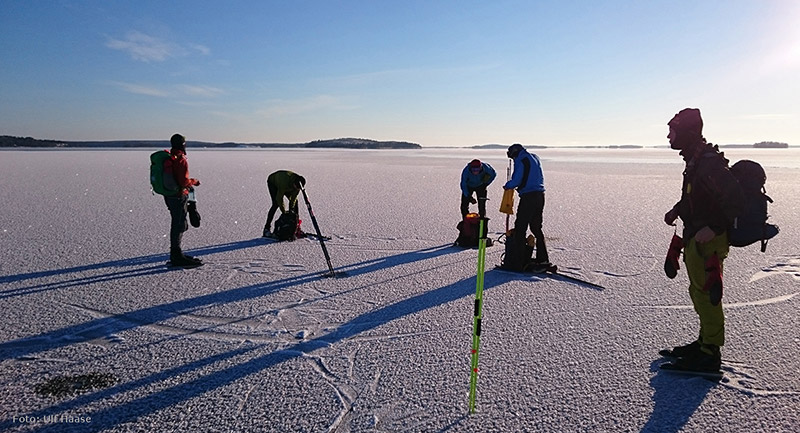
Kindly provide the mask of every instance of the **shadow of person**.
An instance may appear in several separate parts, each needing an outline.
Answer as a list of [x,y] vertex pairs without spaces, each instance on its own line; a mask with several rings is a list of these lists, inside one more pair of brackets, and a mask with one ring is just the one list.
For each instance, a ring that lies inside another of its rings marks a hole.
[[[60,402],[26,415],[31,418],[40,417],[46,414],[68,412],[126,393],[151,386],[156,383],[169,383],[166,387],[157,391],[145,393],[131,400],[100,406],[94,412],[85,415],[92,419],[92,424],[71,426],[74,432],[95,431],[112,428],[184,402],[290,360],[302,357],[315,351],[352,338],[396,320],[423,312],[475,294],[476,276],[471,276],[453,283],[384,305],[354,317],[327,333],[316,338],[298,342],[289,346],[261,353],[265,346],[260,345],[244,346],[193,361],[134,380]],[[497,272],[487,271],[485,275],[484,290],[489,290],[505,281]],[[45,425],[31,431],[42,433],[61,430],[59,425]],[[8,420],[0,421],[0,430],[9,428],[14,425]],[[196,377],[186,374],[198,371],[204,372]],[[217,369],[207,370],[210,365],[218,365]],[[257,355],[240,358],[253,352]],[[180,376],[188,379],[176,380]]]
[[[30,356],[37,353],[137,328],[167,321],[188,312],[211,305],[221,305],[250,300],[315,280],[323,276],[323,272],[312,272],[301,276],[293,275],[283,278],[176,300],[160,304],[146,305],[139,309],[100,317],[81,323],[18,339],[0,342],[0,360]],[[157,278],[160,273],[171,271],[164,265],[137,268],[134,272],[113,272],[91,277],[82,276],[55,283],[38,284],[13,293],[0,292],[0,299],[10,296],[24,296],[40,291],[100,283],[137,276],[146,276]],[[360,275],[404,265],[450,253],[456,251],[443,246],[415,250],[345,266],[338,269],[349,269],[348,275]],[[154,256],[146,256],[120,261],[111,261],[63,270],[66,274],[93,269],[103,269],[125,266],[139,266],[152,262]],[[261,238],[249,241],[241,241],[207,247],[197,250],[209,254],[264,245]],[[34,278],[27,274],[22,279]]]
[[665,433],[681,431],[686,424],[706,397],[709,391],[718,384],[702,377],[682,376],[662,371],[658,367],[664,360],[656,360],[651,363],[650,370],[656,373],[649,382],[654,390],[653,399],[653,412],[641,431],[643,433]]
[[[122,267],[129,267],[154,265],[164,266],[169,257],[168,252],[141,256],[75,266],[16,274],[0,275],[0,284],[12,283],[49,277],[65,277],[71,274],[78,274],[83,272],[100,270],[108,268],[115,269]],[[231,242],[188,250],[193,254],[200,256],[261,246],[267,243],[262,237],[253,239]],[[35,285],[28,289],[39,288]],[[79,276],[75,281],[81,281]],[[6,294],[6,290],[0,293]]]

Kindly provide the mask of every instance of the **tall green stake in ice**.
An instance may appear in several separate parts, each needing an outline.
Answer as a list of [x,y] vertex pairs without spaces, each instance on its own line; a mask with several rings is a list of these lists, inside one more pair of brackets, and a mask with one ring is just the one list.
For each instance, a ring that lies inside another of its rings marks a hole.
[[476,295],[474,307],[474,320],[472,344],[471,355],[471,372],[469,402],[469,414],[475,413],[476,388],[477,384],[478,362],[481,328],[484,281],[485,259],[485,255],[487,234],[486,223],[488,218],[481,218],[479,225],[479,248],[476,281]]

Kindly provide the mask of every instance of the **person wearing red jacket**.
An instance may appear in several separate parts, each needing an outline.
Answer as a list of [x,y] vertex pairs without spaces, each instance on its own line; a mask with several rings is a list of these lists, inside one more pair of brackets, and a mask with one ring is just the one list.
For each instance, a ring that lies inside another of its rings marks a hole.
[[193,187],[200,185],[200,181],[189,176],[189,169],[186,154],[186,142],[185,137],[179,134],[174,134],[171,138],[171,159],[166,162],[165,168],[171,171],[179,192],[173,196],[163,196],[171,217],[170,240],[170,264],[174,266],[187,267],[199,266],[203,264],[200,259],[183,254],[181,246],[183,233],[188,230],[187,216],[188,212],[188,196]]

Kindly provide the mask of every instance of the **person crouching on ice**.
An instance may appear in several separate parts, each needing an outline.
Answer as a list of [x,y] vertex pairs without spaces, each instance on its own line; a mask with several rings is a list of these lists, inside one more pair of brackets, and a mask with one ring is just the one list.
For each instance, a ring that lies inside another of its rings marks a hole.
[[289,210],[299,215],[298,202],[298,195],[306,182],[305,178],[291,171],[285,170],[279,170],[269,175],[267,179],[267,187],[271,198],[272,204],[268,212],[266,222],[263,231],[263,237],[269,237],[272,235],[271,226],[276,210],[280,209],[282,214],[286,212],[286,207],[284,203],[284,197],[288,200]]
[[[467,214],[470,203],[475,204],[477,201],[479,212],[479,216],[483,219],[486,215],[486,210],[487,188],[496,177],[496,172],[488,163],[482,162],[477,159],[473,159],[462,171],[460,185],[462,194],[461,198],[460,209],[463,220]],[[476,193],[477,199],[472,197],[473,193]]]

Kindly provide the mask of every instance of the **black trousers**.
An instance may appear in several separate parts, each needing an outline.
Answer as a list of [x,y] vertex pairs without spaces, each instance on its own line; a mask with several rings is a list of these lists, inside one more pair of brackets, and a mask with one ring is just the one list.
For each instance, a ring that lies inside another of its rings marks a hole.
[[474,189],[468,187],[469,196],[464,196],[462,193],[461,197],[460,210],[462,215],[462,219],[466,216],[469,210],[470,199],[474,191],[478,199],[478,204],[479,214],[482,218],[486,216],[486,207],[487,187],[486,185],[482,185]]
[[549,258],[546,247],[545,237],[542,231],[543,217],[542,218],[545,201],[545,197],[544,192],[538,191],[520,194],[520,199],[516,213],[516,218],[514,228],[514,235],[519,234],[524,238],[527,233],[527,228],[529,227],[536,240],[536,253],[535,260],[538,262],[548,262]]
[[171,216],[170,239],[170,247],[171,251],[180,251],[183,233],[188,230],[187,214],[188,197],[182,194],[179,196],[173,197],[165,196],[164,199]]

